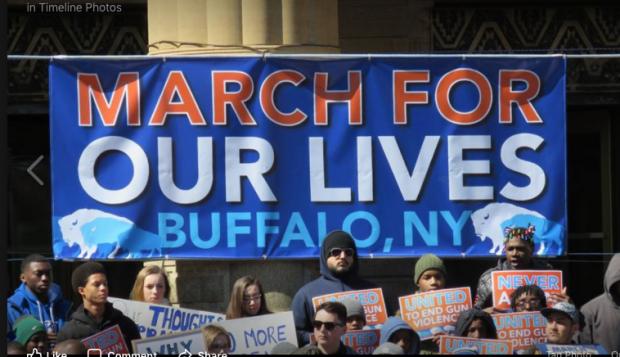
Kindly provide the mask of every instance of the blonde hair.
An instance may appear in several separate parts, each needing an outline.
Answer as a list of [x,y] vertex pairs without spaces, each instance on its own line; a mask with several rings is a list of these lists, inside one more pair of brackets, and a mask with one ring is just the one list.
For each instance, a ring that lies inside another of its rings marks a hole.
[[207,325],[203,330],[203,335],[204,335],[207,348],[208,349],[210,348],[215,338],[221,334],[223,334],[227,337],[229,345],[229,347],[233,347],[231,345],[231,341],[227,331],[222,327],[217,325]]
[[243,311],[243,296],[246,288],[252,285],[256,285],[258,288],[261,295],[260,302],[261,300],[261,305],[257,315],[269,314],[270,312],[267,308],[264,292],[260,281],[252,276],[243,276],[234,283],[226,313],[226,319],[233,319],[246,317]]
[[144,294],[144,282],[147,276],[154,274],[160,274],[164,279],[165,285],[165,289],[164,298],[168,299],[170,291],[170,286],[166,275],[162,268],[156,265],[148,265],[141,269],[137,276],[133,287],[130,294],[130,300],[141,301],[145,301]]

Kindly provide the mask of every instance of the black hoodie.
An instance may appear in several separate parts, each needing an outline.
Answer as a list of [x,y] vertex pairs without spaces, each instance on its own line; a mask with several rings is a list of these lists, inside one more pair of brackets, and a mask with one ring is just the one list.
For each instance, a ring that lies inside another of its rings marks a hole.
[[120,311],[114,308],[111,303],[107,302],[102,321],[98,324],[85,309],[81,304],[71,316],[71,320],[64,325],[57,337],[58,343],[68,339],[74,339],[81,340],[104,330],[118,324],[120,328],[129,351],[132,352],[132,348],[131,341],[137,339],[141,338],[138,328],[134,322]]
[[584,316],[585,324],[579,336],[578,340],[580,344],[600,344],[608,351],[620,351],[620,296],[614,295],[613,284],[620,284],[620,254],[615,254],[611,260],[607,269],[604,279],[604,286],[605,292],[587,303],[580,309]]
[[491,316],[487,313],[479,309],[472,309],[461,312],[457,320],[455,327],[454,335],[461,337],[467,337],[467,332],[469,327],[474,319],[478,319],[482,320],[485,324],[489,333],[490,337],[486,337],[492,339],[497,339],[497,333],[495,325],[493,320]]
[[[357,273],[358,267],[358,258],[356,248],[354,255],[354,261],[348,273],[342,276],[336,276],[327,268],[327,249],[321,249],[320,268],[320,277],[304,285],[295,295],[292,301],[292,310],[294,314],[294,319],[300,345],[303,346],[310,342],[310,336],[313,330],[311,322],[314,315],[314,308],[312,302],[313,297],[339,292],[376,288],[377,285],[358,277]],[[324,240],[328,240],[331,235],[344,233],[340,231],[332,231]]]

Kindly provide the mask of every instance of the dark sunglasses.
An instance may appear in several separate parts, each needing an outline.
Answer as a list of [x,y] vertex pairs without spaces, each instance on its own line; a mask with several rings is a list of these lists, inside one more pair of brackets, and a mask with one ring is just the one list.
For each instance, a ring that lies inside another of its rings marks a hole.
[[337,326],[341,327],[345,325],[340,323],[330,322],[325,322],[317,320],[313,320],[312,323],[313,328],[317,330],[321,330],[322,326],[326,326],[325,327],[328,331],[332,331]]
[[332,248],[329,253],[330,253],[330,256],[334,257],[338,257],[340,256],[342,252],[344,252],[346,257],[350,257],[353,256],[354,252],[355,251],[351,248]]

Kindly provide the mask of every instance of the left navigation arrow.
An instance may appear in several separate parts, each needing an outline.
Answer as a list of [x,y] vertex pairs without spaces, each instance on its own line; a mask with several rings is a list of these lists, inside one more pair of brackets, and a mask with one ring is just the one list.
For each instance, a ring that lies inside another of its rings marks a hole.
[[34,181],[35,179],[39,185],[44,186],[44,182],[33,172],[34,167],[40,163],[44,158],[44,155],[40,155],[28,168],[27,171],[30,176],[33,177]]

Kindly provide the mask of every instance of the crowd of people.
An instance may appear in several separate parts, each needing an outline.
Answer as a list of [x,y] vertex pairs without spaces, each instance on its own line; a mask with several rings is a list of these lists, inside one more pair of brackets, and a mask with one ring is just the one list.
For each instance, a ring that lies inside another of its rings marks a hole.
[[[104,266],[97,262],[85,262],[73,271],[71,279],[72,289],[81,299],[81,304],[75,308],[62,296],[60,287],[52,281],[52,266],[46,258],[40,255],[31,255],[24,259],[21,266],[21,284],[7,301],[8,354],[32,353],[35,349],[42,353],[52,350],[59,353],[85,354],[85,346],[79,341],[117,324],[130,351],[132,347],[131,341],[141,338],[137,324],[108,302],[108,280]],[[548,295],[537,285],[522,285],[511,294],[510,309],[501,309],[491,303],[491,272],[511,270],[549,270],[551,266],[534,258],[534,238],[527,234],[507,234],[505,240],[505,258],[481,275],[471,310],[461,312],[452,331],[453,335],[481,339],[498,339],[498,334],[491,314],[527,311],[539,311],[546,318],[546,342],[554,344],[598,344],[610,352],[620,350],[620,254],[614,254],[604,276],[604,292],[579,309],[572,302],[565,289],[558,293]],[[274,347],[273,354],[355,354],[353,350],[342,342],[342,336],[348,331],[367,329],[364,307],[356,300],[348,299],[341,302],[328,301],[315,308],[311,299],[326,294],[375,288],[379,285],[361,278],[358,273],[359,261],[356,244],[350,234],[342,231],[333,231],[324,239],[320,259],[320,276],[302,287],[295,295],[291,304],[299,344],[283,343]],[[447,332],[436,332],[431,338],[421,342],[417,332],[395,311],[380,328],[380,344],[374,354],[437,353],[440,336]],[[226,313],[226,319],[235,319],[271,313],[261,281],[251,276],[244,276],[234,283]],[[139,272],[129,299],[156,304],[170,305],[168,298],[170,286],[165,272],[159,266],[147,265]],[[443,261],[435,255],[427,254],[417,260],[414,270],[415,294],[444,289],[449,275]],[[231,341],[227,331],[215,323],[203,328],[208,353],[230,353]]]

